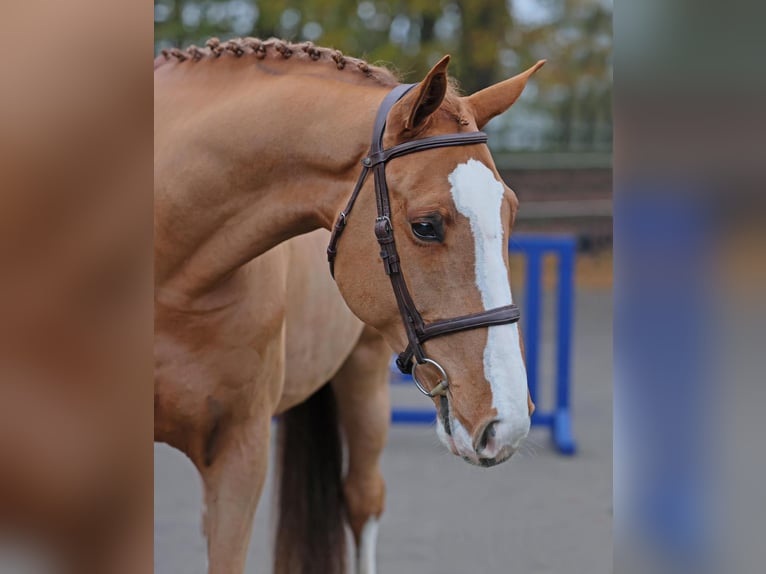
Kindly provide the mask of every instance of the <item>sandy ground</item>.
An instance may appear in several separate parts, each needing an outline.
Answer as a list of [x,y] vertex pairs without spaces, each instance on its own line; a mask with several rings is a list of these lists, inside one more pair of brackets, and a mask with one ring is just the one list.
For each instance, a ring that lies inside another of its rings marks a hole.
[[[474,468],[444,451],[431,427],[401,426],[393,427],[382,464],[388,487],[387,508],[381,523],[378,553],[379,572],[386,574],[422,573],[605,574],[612,571],[612,431],[611,352],[612,298],[609,289],[580,290],[576,299],[573,406],[574,432],[579,451],[573,458],[562,457],[553,449],[546,429],[534,428],[526,449],[509,462],[491,469]],[[155,573],[160,574],[203,574],[205,566],[205,543],[201,533],[201,483],[193,467],[183,455],[162,444],[155,447]],[[269,482],[262,497],[251,542],[247,573],[270,573],[271,487]],[[425,404],[415,388],[394,387],[395,404]],[[545,361],[553,336],[550,320],[543,329],[543,376],[553,367]]]

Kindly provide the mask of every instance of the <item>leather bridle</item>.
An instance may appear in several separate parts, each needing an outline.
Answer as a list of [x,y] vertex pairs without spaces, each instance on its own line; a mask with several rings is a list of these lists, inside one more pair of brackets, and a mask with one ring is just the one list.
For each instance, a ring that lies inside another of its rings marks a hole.
[[[369,155],[362,160],[362,169],[356,185],[344,210],[340,212],[331,235],[327,251],[331,274],[334,279],[334,262],[337,251],[337,243],[343,232],[356,200],[370,171],[373,171],[377,210],[374,231],[381,249],[380,256],[391,283],[408,340],[408,347],[397,356],[396,364],[402,373],[411,374],[418,389],[427,396],[432,397],[446,394],[449,383],[448,375],[437,362],[427,357],[422,346],[429,339],[461,331],[517,322],[520,317],[520,310],[513,304],[477,313],[436,321],[426,324],[417,309],[408,289],[401,268],[392,226],[390,200],[385,174],[385,164],[391,159],[419,151],[443,147],[483,144],[487,142],[487,135],[482,132],[471,132],[432,136],[402,143],[383,150],[383,138],[387,116],[392,106],[418,84],[401,84],[392,89],[380,104],[374,124],[372,142]],[[441,379],[431,390],[426,389],[417,376],[417,365],[430,364],[439,371]]]

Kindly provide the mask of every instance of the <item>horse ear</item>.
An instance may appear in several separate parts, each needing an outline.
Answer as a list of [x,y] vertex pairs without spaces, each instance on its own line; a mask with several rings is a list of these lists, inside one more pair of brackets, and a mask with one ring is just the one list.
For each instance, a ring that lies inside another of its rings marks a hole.
[[423,125],[426,119],[439,108],[446,94],[448,85],[447,70],[450,59],[450,55],[445,55],[430,70],[422,82],[407,95],[400,103],[402,115],[405,119],[403,127],[407,130],[416,129]]
[[468,103],[472,111],[479,129],[483,128],[491,119],[507,110],[516,101],[523,91],[530,77],[545,64],[545,60],[540,60],[532,67],[518,75],[482,90],[464,98]]

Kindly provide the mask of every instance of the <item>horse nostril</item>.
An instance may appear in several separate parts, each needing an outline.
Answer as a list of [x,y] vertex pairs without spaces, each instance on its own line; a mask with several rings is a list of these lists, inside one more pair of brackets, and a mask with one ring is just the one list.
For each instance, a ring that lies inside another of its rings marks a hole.
[[495,420],[488,423],[484,430],[481,434],[477,445],[476,451],[479,452],[483,451],[487,446],[490,439],[494,438],[496,434],[496,425],[498,421]]

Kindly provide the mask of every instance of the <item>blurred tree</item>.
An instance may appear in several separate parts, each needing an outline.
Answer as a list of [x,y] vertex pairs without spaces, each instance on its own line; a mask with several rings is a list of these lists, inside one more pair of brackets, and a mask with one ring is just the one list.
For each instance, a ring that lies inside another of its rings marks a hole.
[[611,51],[612,47],[611,0],[195,0],[155,0],[155,48],[203,44],[211,35],[226,38],[236,36],[279,37],[294,41],[310,40],[374,62],[392,64],[406,80],[418,80],[445,52],[454,55],[450,70],[458,78],[464,91],[469,93],[514,74],[543,57],[550,63],[530,84],[530,95],[519,101],[526,114],[509,114],[513,119],[502,117],[490,125],[495,145],[508,149],[578,150],[611,150]]

